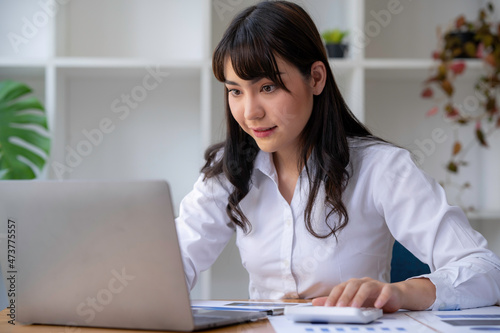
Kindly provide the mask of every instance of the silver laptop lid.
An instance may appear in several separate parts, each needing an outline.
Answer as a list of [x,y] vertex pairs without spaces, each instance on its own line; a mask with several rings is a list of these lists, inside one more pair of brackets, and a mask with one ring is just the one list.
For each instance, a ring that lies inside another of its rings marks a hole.
[[174,221],[169,186],[165,181],[134,181],[120,182],[86,181],[1,181],[0,186],[0,218],[5,233],[6,224],[15,225],[15,263],[8,268],[2,257],[2,268],[4,275],[8,271],[14,272],[16,284],[16,321],[30,323],[146,329],[190,330],[194,328],[189,299]]

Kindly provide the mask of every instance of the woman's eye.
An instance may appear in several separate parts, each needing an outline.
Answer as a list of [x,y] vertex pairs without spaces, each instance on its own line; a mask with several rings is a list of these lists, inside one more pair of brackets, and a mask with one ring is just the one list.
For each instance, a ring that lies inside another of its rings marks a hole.
[[241,92],[239,90],[235,89],[228,89],[228,93],[232,95],[232,96],[236,96],[240,95]]
[[262,91],[266,93],[270,93],[276,90],[276,85],[265,85],[262,87]]

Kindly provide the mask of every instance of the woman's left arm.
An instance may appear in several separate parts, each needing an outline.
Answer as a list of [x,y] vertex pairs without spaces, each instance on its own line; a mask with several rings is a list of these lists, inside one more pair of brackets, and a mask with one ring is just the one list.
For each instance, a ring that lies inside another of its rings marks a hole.
[[[431,272],[418,278],[425,278],[435,286],[435,301],[429,305],[432,310],[454,310],[492,305],[500,302],[500,258],[487,248],[487,243],[483,236],[471,227],[464,212],[458,207],[449,205],[443,188],[433,179],[420,170],[411,159],[409,153],[401,149],[397,150],[385,159],[385,170],[376,181],[381,191],[377,197],[379,211],[385,218],[388,227],[394,238],[398,241],[418,258],[429,265]],[[415,303],[423,295],[413,294]],[[412,303],[405,302],[402,307],[412,306]],[[404,298],[412,295],[411,290]],[[405,281],[410,282],[414,279]]]
[[387,226],[394,237],[398,241],[419,259],[429,265],[431,273],[395,283],[386,283],[366,278],[349,280],[334,287],[329,296],[316,299],[313,304],[364,306],[376,306],[388,312],[395,311],[401,308],[413,310],[453,310],[491,305],[500,303],[500,258],[490,251],[483,236],[472,229],[463,211],[457,207],[448,205],[444,190],[436,181],[429,177],[416,166],[407,151],[395,148],[392,152],[382,152],[385,156],[368,165],[371,187],[375,189],[374,200],[377,211],[386,221]]

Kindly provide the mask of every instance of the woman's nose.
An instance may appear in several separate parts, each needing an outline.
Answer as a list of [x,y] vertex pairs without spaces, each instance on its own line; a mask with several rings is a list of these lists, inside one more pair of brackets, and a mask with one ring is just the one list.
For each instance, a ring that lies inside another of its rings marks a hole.
[[263,117],[265,113],[264,109],[260,102],[258,98],[252,96],[248,96],[245,101],[244,108],[245,108],[244,113],[245,119],[250,120],[259,119]]

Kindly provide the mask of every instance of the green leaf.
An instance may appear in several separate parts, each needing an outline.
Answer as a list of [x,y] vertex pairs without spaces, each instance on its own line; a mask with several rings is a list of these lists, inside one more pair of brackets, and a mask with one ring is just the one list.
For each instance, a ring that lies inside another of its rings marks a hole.
[[455,162],[451,161],[450,161],[447,166],[447,169],[449,172],[456,173],[458,172],[458,166]]
[[466,42],[464,46],[465,53],[471,58],[475,58],[476,52],[476,48],[475,44],[471,42]]
[[31,98],[27,98],[24,100],[22,100],[15,102],[7,104],[2,103],[0,104],[0,108],[4,110],[4,112],[13,112],[26,110],[35,109],[42,111],[44,111],[44,107],[41,104],[36,98],[32,97]]
[[[2,81],[0,87],[0,179],[31,179],[36,177],[36,173],[30,164],[41,170],[46,163],[46,159],[50,152],[50,145],[51,141],[47,134],[48,127],[47,120],[44,108],[40,101],[34,97],[25,96],[33,90],[23,83],[12,81]],[[28,110],[38,110],[33,113]]]
[[43,115],[35,114],[19,114],[19,113],[13,117],[12,122],[12,123],[17,124],[28,124],[37,125],[45,129],[48,129],[48,126],[46,116],[42,114]]
[[11,168],[7,170],[3,173],[1,178],[0,179],[4,180],[13,179],[32,179],[36,177],[36,175],[33,171],[28,165],[24,164],[19,164],[19,166],[15,168]]
[[16,157],[18,156],[22,156],[27,159],[34,164],[39,168],[42,168],[45,163],[45,161],[43,157],[31,151],[26,148],[16,145],[12,145],[12,147],[10,147],[11,151],[15,153],[10,156],[9,157],[9,163],[12,164],[16,165],[24,162],[22,162]]
[[480,144],[484,147],[488,147],[488,145],[486,141],[484,133],[481,128],[477,128],[476,131],[476,137]]
[[50,151],[50,138],[30,129],[26,128],[19,128],[13,127],[8,129],[6,133],[11,138],[16,137],[42,150],[48,155]]
[[333,30],[328,30],[323,32],[322,34],[323,40],[324,38],[325,43],[329,44],[331,43],[336,44],[340,44],[344,38],[348,33],[349,32],[338,29],[331,29]]
[[24,95],[29,93],[33,90],[24,83],[8,80],[6,81],[0,82],[0,102],[2,103],[11,101]]

